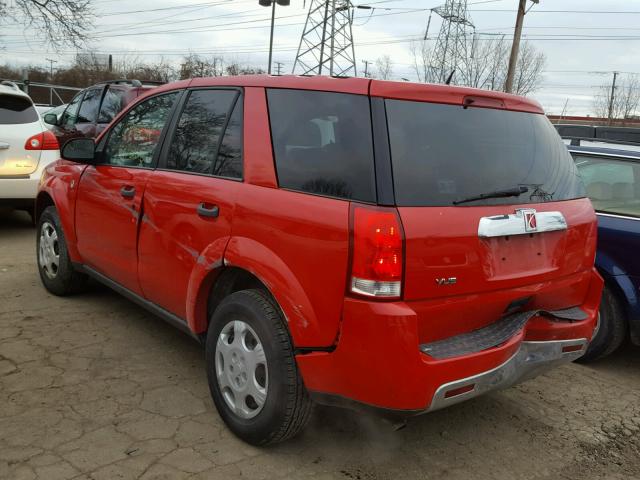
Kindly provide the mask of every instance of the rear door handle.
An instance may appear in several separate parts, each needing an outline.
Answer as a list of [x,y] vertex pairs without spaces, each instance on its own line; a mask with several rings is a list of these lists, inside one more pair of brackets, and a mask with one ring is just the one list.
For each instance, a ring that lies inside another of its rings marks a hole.
[[219,215],[219,207],[216,205],[212,205],[202,202],[197,206],[197,211],[198,215],[202,217],[206,217],[217,218]]
[[10,148],[10,144],[5,142],[0,142],[0,150],[5,150]]
[[131,186],[125,185],[120,190],[121,195],[125,198],[133,198],[135,195],[135,187]]

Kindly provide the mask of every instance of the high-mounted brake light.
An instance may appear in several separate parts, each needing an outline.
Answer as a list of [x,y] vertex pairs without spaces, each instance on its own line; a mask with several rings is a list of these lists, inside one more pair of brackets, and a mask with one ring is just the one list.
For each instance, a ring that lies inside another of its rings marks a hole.
[[34,135],[27,140],[25,144],[25,150],[59,150],[59,145],[57,139],[51,131],[48,130]]
[[403,257],[403,233],[400,219],[395,209],[385,209],[352,205],[352,261],[350,287],[352,293],[373,297],[390,298],[400,298],[402,289]]

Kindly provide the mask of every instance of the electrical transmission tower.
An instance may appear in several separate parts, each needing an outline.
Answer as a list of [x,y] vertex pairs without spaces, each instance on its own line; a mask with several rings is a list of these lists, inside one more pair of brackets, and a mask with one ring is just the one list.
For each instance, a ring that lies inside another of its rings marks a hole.
[[446,0],[445,5],[432,10],[439,15],[443,20],[432,57],[431,64],[434,69],[434,82],[443,84],[462,64],[468,56],[467,50],[468,46],[467,37],[469,30],[475,28],[470,19],[467,9],[467,0]]
[[352,29],[353,17],[353,3],[349,0],[311,0],[307,18],[300,42],[292,72],[304,75],[315,75],[328,74],[334,76],[353,76],[357,75]]

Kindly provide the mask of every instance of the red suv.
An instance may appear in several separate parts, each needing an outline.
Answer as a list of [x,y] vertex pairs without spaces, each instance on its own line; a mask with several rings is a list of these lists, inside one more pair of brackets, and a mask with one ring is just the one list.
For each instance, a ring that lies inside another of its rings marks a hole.
[[221,416],[232,431],[251,444],[265,444],[287,439],[303,428],[313,402],[371,407],[382,412],[409,415],[435,410],[526,379],[552,366],[580,358],[593,335],[603,282],[593,268],[596,240],[596,217],[566,148],[536,102],[510,95],[457,87],[338,78],[253,76],[206,78],[178,82],[153,89],[120,114],[97,140],[75,139],[65,146],[61,160],[47,169],[37,201],[39,274],[47,290],[61,296],[81,289],[90,275],[205,343],[209,388]]

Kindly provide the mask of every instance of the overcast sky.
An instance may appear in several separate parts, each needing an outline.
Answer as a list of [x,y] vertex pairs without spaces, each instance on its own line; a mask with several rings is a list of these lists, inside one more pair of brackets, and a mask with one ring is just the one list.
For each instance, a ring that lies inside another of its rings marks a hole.
[[[115,58],[124,56],[155,60],[160,56],[177,63],[184,53],[223,54],[228,59],[266,68],[268,47],[270,9],[258,6],[258,0],[92,0],[97,16],[88,45],[93,52],[113,54]],[[620,78],[640,71],[640,0],[540,0],[525,18],[524,38],[546,54],[547,62],[541,87],[532,95],[551,113],[560,113],[568,100],[566,115],[590,114],[592,98],[600,84],[611,82],[612,71],[623,72]],[[353,0],[353,5],[373,5],[375,11],[357,9],[353,29],[359,71],[363,66],[362,60],[374,60],[385,53],[394,60],[393,77],[415,80],[410,49],[411,40],[424,35],[430,8],[443,4],[445,0]],[[0,52],[0,63],[48,65],[46,58],[57,60],[56,67],[69,64],[77,51],[66,47],[57,52],[44,44],[36,32],[13,26],[1,30],[0,45],[4,43],[5,50]],[[290,74],[307,12],[301,0],[291,0],[290,7],[277,7],[274,61],[283,62],[285,71]],[[512,35],[518,0],[469,0],[470,15],[478,33]],[[440,26],[440,19],[434,14],[429,36],[436,35]]]

